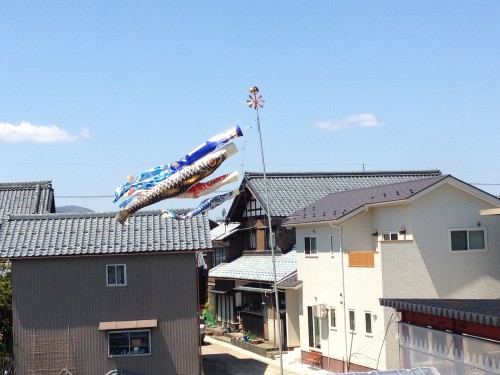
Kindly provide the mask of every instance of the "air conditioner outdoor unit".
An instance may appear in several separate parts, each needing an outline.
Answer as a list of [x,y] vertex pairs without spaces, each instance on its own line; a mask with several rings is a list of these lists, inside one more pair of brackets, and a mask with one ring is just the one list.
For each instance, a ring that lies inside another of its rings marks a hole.
[[327,316],[327,309],[325,304],[316,304],[318,305],[313,305],[313,316],[315,317],[322,318],[326,318]]

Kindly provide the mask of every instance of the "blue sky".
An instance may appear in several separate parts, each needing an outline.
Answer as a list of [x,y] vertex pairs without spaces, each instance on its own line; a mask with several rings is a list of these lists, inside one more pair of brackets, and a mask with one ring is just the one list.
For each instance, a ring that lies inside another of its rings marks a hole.
[[[160,1],[83,1],[0,1],[0,168],[2,182],[53,180],[57,205],[80,205],[96,211],[114,211],[119,208],[111,200],[115,187],[143,170],[179,158],[210,137],[238,124],[245,136],[235,141],[240,152],[224,163],[214,176],[226,172],[262,171],[255,113],[246,106],[249,87],[256,85],[266,101],[260,117],[267,171],[356,171],[438,169],[493,194],[500,195],[500,26],[500,1],[316,1],[312,2]],[[198,202],[176,199],[163,201],[151,208],[194,207]]]

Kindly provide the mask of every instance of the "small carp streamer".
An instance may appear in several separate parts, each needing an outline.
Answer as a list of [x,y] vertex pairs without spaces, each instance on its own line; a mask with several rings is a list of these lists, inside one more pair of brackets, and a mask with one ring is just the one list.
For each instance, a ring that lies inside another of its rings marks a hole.
[[199,204],[197,208],[184,214],[177,214],[171,210],[164,210],[162,216],[165,217],[169,217],[181,220],[189,219],[194,216],[215,208],[223,203],[228,200],[233,198],[240,193],[237,189],[227,193],[215,196],[211,198],[206,199]]
[[[171,163],[158,166],[144,171],[136,178],[129,176],[129,181],[117,187],[115,193],[114,204],[121,199],[124,199],[119,205],[121,209],[116,216],[116,220],[122,224],[126,224],[130,215],[145,207],[169,198],[197,198],[214,192],[221,187],[238,180],[238,173],[234,172],[217,177],[205,182],[201,181],[211,175],[228,158],[238,152],[236,146],[230,140],[244,135],[238,125],[224,132],[211,138],[180,159]],[[176,215],[170,210],[165,211],[164,216],[184,220],[214,208],[237,195],[237,191],[231,191],[205,200],[195,209],[186,214]]]

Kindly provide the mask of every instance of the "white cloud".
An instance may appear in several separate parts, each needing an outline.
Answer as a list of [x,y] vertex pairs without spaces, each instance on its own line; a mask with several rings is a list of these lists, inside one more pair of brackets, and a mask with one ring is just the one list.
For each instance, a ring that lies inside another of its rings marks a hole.
[[91,137],[90,132],[91,131],[87,128],[82,126],[80,132],[80,136],[83,138],[87,139]]
[[375,115],[367,113],[362,114],[353,114],[341,119],[333,120],[318,121],[315,125],[315,127],[321,129],[330,130],[347,129],[355,126],[364,127],[370,127],[381,126],[382,124],[376,119]]
[[0,122],[0,141],[16,143],[25,142],[48,143],[55,143],[70,142],[76,140],[76,137],[69,134],[62,129],[54,125],[44,126],[34,125],[28,122],[22,122],[18,125]]

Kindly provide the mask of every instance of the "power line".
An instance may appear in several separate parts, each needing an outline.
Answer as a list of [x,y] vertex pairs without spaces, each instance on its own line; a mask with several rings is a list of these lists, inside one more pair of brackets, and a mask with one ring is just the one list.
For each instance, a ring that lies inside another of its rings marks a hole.
[[[84,198],[114,198],[114,195],[55,195],[55,198],[59,198],[63,199],[68,198],[79,198],[77,199]],[[232,191],[230,190],[223,190],[221,189],[217,191],[223,193],[225,193]],[[179,198],[177,197],[172,197],[175,198]],[[202,198],[204,197],[199,197]]]
[[57,195],[56,194],[55,198],[92,198],[112,198],[115,196],[111,195],[87,195],[73,196],[67,195],[69,196]]

